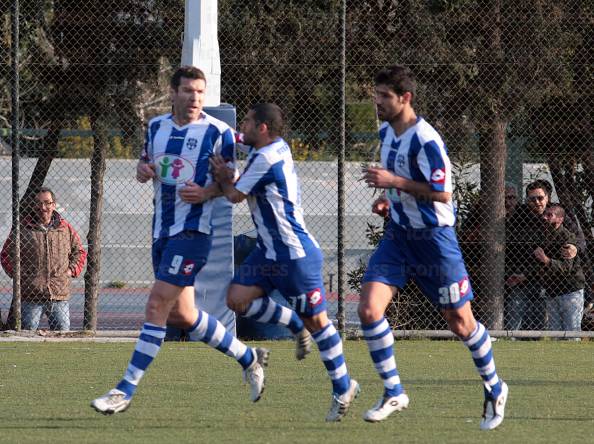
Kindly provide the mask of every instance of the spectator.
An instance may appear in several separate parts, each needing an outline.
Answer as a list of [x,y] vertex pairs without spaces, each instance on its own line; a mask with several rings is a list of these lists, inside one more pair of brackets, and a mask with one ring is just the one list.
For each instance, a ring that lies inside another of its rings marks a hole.
[[580,331],[584,305],[584,293],[585,279],[579,256],[570,259],[564,258],[561,252],[564,244],[575,244],[575,235],[565,228],[563,224],[565,213],[564,209],[558,204],[551,204],[545,209],[544,218],[546,222],[542,248],[538,247],[534,252],[535,257],[541,264],[540,268],[543,284],[546,294],[546,306],[548,318],[548,330]]
[[549,201],[550,194],[543,182],[537,181],[528,185],[526,189],[526,204],[518,205],[511,216],[506,219],[506,295],[505,320],[506,328],[510,330],[531,329],[540,330],[544,329],[545,309],[544,299],[541,294],[541,285],[538,272],[538,262],[534,260],[533,253],[541,242],[544,230],[544,220],[542,216]]
[[[43,313],[47,316],[50,330],[68,331],[70,327],[69,301],[70,297],[70,279],[81,274],[87,254],[82,245],[79,236],[72,226],[57,212],[55,194],[48,188],[41,188],[35,198],[35,209],[33,216],[24,218],[22,222],[20,246],[21,256],[22,328],[26,330],[37,330]],[[13,269],[12,248],[14,240],[11,232],[5,243],[1,253],[1,264],[8,275],[13,278]]]

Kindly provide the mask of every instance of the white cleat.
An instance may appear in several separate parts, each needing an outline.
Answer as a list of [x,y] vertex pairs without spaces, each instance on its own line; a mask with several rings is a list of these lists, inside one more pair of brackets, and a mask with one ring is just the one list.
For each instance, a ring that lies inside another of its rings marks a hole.
[[106,415],[110,415],[115,413],[124,412],[129,407],[131,400],[130,398],[126,399],[126,394],[118,389],[113,389],[104,395],[91,401],[91,405],[96,411]]
[[383,397],[370,409],[363,415],[363,420],[370,422],[379,422],[384,420],[393,413],[407,408],[409,404],[409,397],[404,393],[399,394],[401,395],[390,397]]
[[244,381],[249,383],[251,389],[250,396],[250,400],[253,402],[257,402],[260,398],[264,390],[265,382],[264,367],[268,366],[268,361],[270,350],[263,348],[257,348],[253,350],[256,354],[256,359],[251,366],[243,371]]
[[311,353],[312,341],[312,337],[308,330],[304,328],[304,329],[295,336],[296,347],[295,354],[297,360],[303,360],[307,354]]
[[345,416],[352,402],[359,394],[361,390],[359,384],[353,379],[351,379],[349,389],[343,394],[339,396],[333,395],[330,409],[326,417],[326,422],[338,422]]
[[494,399],[488,399],[484,401],[484,406],[482,419],[480,425],[480,430],[491,430],[496,428],[503,422],[505,407],[507,401],[509,389],[506,383],[502,381],[502,387],[500,395]]

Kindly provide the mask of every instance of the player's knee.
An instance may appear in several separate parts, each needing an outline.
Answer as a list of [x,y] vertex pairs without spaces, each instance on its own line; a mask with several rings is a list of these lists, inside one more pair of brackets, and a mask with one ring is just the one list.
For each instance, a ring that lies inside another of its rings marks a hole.
[[379,319],[383,316],[383,313],[373,307],[370,304],[362,303],[358,307],[358,314],[360,321],[364,324],[368,324],[373,322]]
[[235,293],[231,292],[229,292],[226,299],[226,303],[228,308],[235,312],[240,314],[242,306],[240,299]]
[[172,325],[178,328],[185,329],[192,327],[195,320],[195,316],[193,316],[189,313],[182,313],[174,309],[169,315],[167,322]]
[[464,318],[460,317],[454,317],[449,319],[448,320],[448,325],[451,331],[458,337],[463,339],[468,338],[472,334],[476,324],[469,322],[467,322]]

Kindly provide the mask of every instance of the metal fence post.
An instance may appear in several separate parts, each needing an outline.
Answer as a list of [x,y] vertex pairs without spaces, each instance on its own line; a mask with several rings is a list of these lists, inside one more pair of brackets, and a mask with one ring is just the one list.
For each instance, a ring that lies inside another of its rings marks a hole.
[[20,8],[18,0],[13,0],[12,4],[11,19],[11,69],[12,73],[11,92],[11,97],[12,119],[11,123],[12,171],[12,211],[13,249],[13,297],[11,307],[9,314],[9,322],[11,314],[14,316],[14,328],[20,331],[21,323],[21,287],[20,282],[21,270],[20,261],[21,257],[20,252],[20,219],[19,174],[20,140],[19,127],[20,96],[19,73],[19,16]]
[[345,305],[344,301],[345,293],[344,241],[345,221],[345,159],[346,105],[346,42],[346,0],[341,1],[340,38],[340,66],[341,70],[340,81],[340,123],[339,127],[340,133],[340,140],[338,158],[338,210],[337,245],[338,299],[337,314],[338,328],[342,335],[344,335],[345,329]]

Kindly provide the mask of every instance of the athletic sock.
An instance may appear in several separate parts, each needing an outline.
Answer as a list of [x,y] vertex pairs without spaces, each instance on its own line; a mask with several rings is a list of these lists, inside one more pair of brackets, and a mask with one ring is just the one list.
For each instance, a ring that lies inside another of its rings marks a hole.
[[251,302],[243,316],[253,319],[259,322],[286,326],[295,336],[305,328],[303,322],[299,317],[295,311],[276,302],[268,296],[264,296]]
[[135,393],[137,386],[147,369],[158,353],[165,336],[166,328],[145,322],[141,331],[127,369],[123,378],[115,388],[125,393],[127,399],[131,398]]
[[350,386],[350,380],[343,353],[342,341],[339,334],[332,323],[330,323],[320,330],[311,335],[316,342],[319,349],[321,358],[331,379],[334,394],[339,396],[347,392]]
[[485,384],[485,397],[495,399],[501,392],[501,381],[496,372],[492,348],[491,339],[488,331],[481,323],[477,322],[477,326],[471,335],[466,338],[461,338],[464,344],[471,352],[474,363],[477,370]]
[[390,326],[384,316],[381,319],[370,324],[362,325],[364,335],[373,363],[378,374],[383,381],[384,387],[384,396],[389,397],[398,396],[404,392],[400,379],[395,359],[393,347],[394,343],[394,337]]
[[203,342],[229,356],[235,358],[244,370],[249,367],[257,358],[254,350],[248,347],[231,334],[229,334],[225,328],[216,318],[201,310],[198,310],[198,317],[195,323],[189,330],[188,334],[191,339]]

